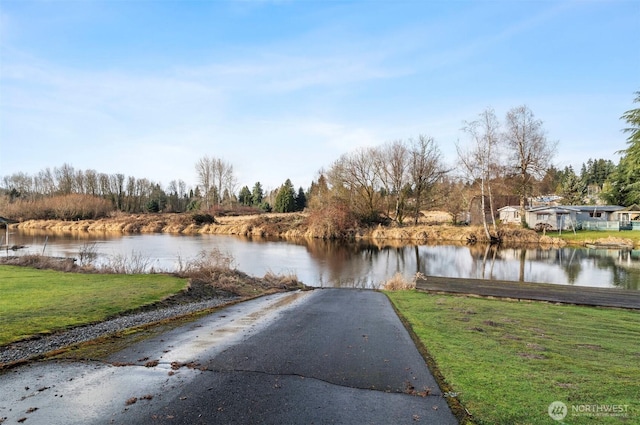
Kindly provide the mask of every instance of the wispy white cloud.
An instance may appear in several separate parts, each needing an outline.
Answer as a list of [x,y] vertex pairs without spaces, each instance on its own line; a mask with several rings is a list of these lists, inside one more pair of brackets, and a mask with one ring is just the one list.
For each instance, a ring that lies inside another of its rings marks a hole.
[[[274,31],[275,36],[262,38],[260,33],[200,45],[197,53],[167,52],[168,59],[132,64],[123,59],[98,67],[79,57],[63,60],[20,45],[20,30],[11,16],[0,7],[0,124],[0,174],[73,162],[76,167],[118,171],[165,181],[193,176],[193,161],[204,154],[224,157],[235,164],[244,181],[272,179],[275,186],[288,177],[311,175],[351,149],[424,134],[436,137],[449,161],[455,153],[450,149],[459,136],[462,120],[472,119],[487,106],[493,106],[500,116],[509,108],[526,102],[549,126],[551,138],[568,139],[572,145],[579,140],[612,140],[611,129],[625,106],[612,105],[610,96],[603,95],[598,102],[575,93],[606,93],[606,87],[594,85],[563,90],[550,102],[548,97],[559,87],[552,66],[543,64],[544,75],[528,73],[526,68],[538,65],[534,56],[514,65],[522,74],[498,68],[511,53],[509,45],[534,51],[550,39],[544,35],[549,23],[570,20],[573,11],[598,7],[578,2],[526,2],[523,6],[505,2],[452,2],[454,6],[436,5],[448,13],[419,16],[360,16],[364,8],[404,9],[385,3],[314,3],[306,17],[309,26],[298,25],[295,31]],[[271,17],[271,1],[230,4],[251,17]],[[113,23],[127,13],[103,3],[72,18],[88,27],[85,17],[96,15],[101,8],[110,9]],[[277,6],[278,13],[300,5],[286,2]],[[230,3],[215,4],[216,13],[226,13]],[[533,35],[540,36],[540,43],[528,44]],[[178,46],[187,50],[192,48],[184,39]],[[617,109],[614,118],[603,116],[613,108]],[[161,50],[144,57],[164,57]],[[345,13],[328,14],[326,6]],[[33,151],[38,151],[24,160],[27,147]],[[26,13],[15,22],[28,22]]]

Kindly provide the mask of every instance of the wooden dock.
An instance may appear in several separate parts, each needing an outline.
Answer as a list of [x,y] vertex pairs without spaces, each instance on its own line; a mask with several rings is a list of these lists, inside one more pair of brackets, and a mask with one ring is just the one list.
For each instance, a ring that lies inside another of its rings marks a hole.
[[416,283],[416,289],[427,292],[463,294],[487,297],[507,298],[521,300],[532,300],[591,306],[614,307],[632,309],[640,309],[640,290],[627,290],[612,288],[601,288],[541,283],[535,283],[512,281],[506,281],[428,276],[424,279],[419,279]]

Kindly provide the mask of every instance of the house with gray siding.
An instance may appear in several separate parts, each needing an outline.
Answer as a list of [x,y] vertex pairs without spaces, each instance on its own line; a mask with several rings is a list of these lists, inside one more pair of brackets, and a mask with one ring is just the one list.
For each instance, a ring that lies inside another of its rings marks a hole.
[[546,228],[546,230],[572,230],[576,228],[578,221],[578,216],[580,213],[580,209],[573,206],[540,206],[526,209],[526,221],[529,227],[533,229],[539,229]]
[[[559,230],[589,229],[596,230],[625,230],[640,229],[640,208],[636,205],[627,208],[615,205],[583,205],[573,206],[559,205],[557,206],[543,206],[527,208],[525,218],[529,227],[534,229]],[[510,210],[505,208],[504,213],[506,218]]]

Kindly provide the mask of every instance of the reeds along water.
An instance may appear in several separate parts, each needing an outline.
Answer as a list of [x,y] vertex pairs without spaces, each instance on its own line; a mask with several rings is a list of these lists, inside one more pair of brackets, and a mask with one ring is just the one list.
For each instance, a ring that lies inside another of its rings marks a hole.
[[[280,237],[286,239],[339,239],[345,235],[341,233],[332,234],[330,229],[315,226],[306,221],[306,215],[299,213],[289,214],[268,214],[257,216],[217,217],[215,223],[196,224],[191,214],[116,214],[112,217],[93,220],[67,221],[55,220],[29,220],[16,225],[22,232],[33,232],[44,231],[48,234],[56,233],[67,234],[72,233],[79,238],[91,238],[90,233],[117,234],[155,233],[194,234],[208,234]],[[471,226],[429,225],[422,224],[418,226],[358,228],[351,231],[350,239],[364,239],[387,245],[424,244],[443,241],[461,243],[466,243],[470,240],[485,242],[486,236],[480,227]],[[500,229],[501,242],[508,244],[539,243],[555,245],[564,245],[563,240],[541,235],[532,230],[505,227]]]

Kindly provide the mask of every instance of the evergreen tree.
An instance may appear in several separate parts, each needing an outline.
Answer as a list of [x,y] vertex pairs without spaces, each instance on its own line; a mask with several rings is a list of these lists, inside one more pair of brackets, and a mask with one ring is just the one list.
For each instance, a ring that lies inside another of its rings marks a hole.
[[[627,143],[629,146],[625,151],[626,154],[632,156],[636,162],[635,165],[640,165],[640,107],[632,109],[624,113],[621,118],[625,120],[629,126],[623,129],[624,132],[629,134],[627,139]],[[638,91],[634,100],[634,103],[640,104],[640,91]]]
[[160,211],[160,207],[157,199],[152,199],[146,203],[145,208],[146,211],[152,213],[157,213]]
[[[611,175],[606,185],[605,196],[608,202],[625,206],[640,203],[640,107],[628,111],[623,114],[621,118],[625,120],[629,126],[622,130],[629,135],[627,139],[628,148],[620,152],[622,156],[618,165],[615,170]],[[640,103],[640,90],[636,95],[634,103]]]
[[201,204],[201,203],[199,200],[193,199],[187,204],[186,209],[188,211],[196,211],[200,210]]
[[252,204],[255,206],[260,206],[263,202],[264,193],[261,185],[260,182],[256,182],[254,186],[251,194]]
[[267,213],[272,211],[272,207],[271,206],[268,202],[264,201],[258,206],[259,208],[259,209]]
[[153,185],[151,193],[149,197],[149,201],[145,205],[145,209],[149,212],[162,212],[165,208],[167,204],[167,196],[163,189],[158,184]]
[[329,200],[329,190],[326,178],[325,178],[324,174],[320,174],[317,182],[312,182],[309,191],[309,195],[307,201],[307,205],[312,209],[316,208],[320,208],[325,205]]
[[295,191],[291,182],[288,178],[285,183],[280,188],[276,196],[274,208],[275,212],[291,212],[295,211],[296,205],[295,198],[296,196]]
[[241,205],[243,205],[248,206],[253,204],[252,195],[251,191],[249,190],[248,186],[244,186],[241,190],[238,196],[238,200]]
[[601,188],[615,168],[615,164],[611,160],[599,159],[597,160],[589,159],[586,164],[582,165],[581,173],[580,177],[585,186],[596,185]]
[[539,189],[541,194],[545,195],[559,193],[561,190],[561,186],[562,172],[556,168],[552,164],[547,170],[545,175],[540,183]]
[[564,177],[561,186],[561,195],[564,199],[563,203],[570,205],[578,205],[582,204],[582,201],[585,194],[585,185],[575,173],[571,167],[567,167],[563,173]]
[[300,187],[297,195],[295,199],[296,212],[297,211],[302,211],[306,208],[307,204],[307,201],[305,193],[302,187]]

